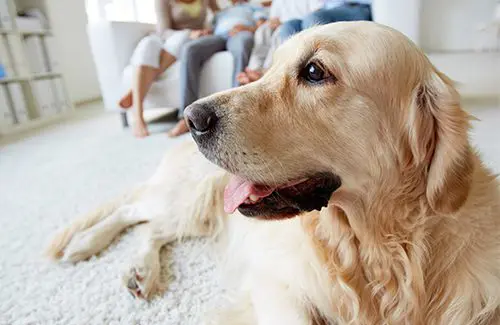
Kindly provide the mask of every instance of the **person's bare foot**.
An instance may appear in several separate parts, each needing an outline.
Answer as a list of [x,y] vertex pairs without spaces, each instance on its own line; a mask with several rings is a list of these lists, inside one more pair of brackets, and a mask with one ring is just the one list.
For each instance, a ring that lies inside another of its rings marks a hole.
[[146,137],[150,135],[148,130],[147,125],[144,121],[145,120],[137,120],[139,121],[135,121],[133,127],[133,132],[134,136],[138,138],[142,138]]
[[123,109],[128,109],[132,107],[133,103],[133,98],[132,91],[128,91],[120,100],[119,102],[119,106]]
[[247,72],[240,72],[237,77],[237,81],[238,81],[240,85],[245,85],[251,82],[246,73]]
[[245,71],[246,74],[249,79],[250,82],[253,82],[260,79],[262,76],[263,75],[262,72],[255,70],[251,70],[253,69],[246,68]]
[[188,126],[184,119],[182,119],[177,123],[173,129],[168,132],[168,136],[171,137],[176,137],[188,132],[189,130]]

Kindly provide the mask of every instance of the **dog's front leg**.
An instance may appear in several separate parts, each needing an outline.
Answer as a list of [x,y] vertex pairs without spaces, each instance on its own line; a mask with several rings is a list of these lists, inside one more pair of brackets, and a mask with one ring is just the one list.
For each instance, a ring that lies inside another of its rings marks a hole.
[[70,242],[64,250],[63,261],[72,262],[76,262],[87,259],[98,253],[111,244],[111,243],[122,231],[128,227],[141,222],[148,221],[147,217],[140,213],[133,204],[127,205],[121,207],[105,218],[89,228],[74,234]]
[[293,295],[284,283],[275,282],[270,280],[257,279],[251,291],[251,296],[258,325],[311,325],[311,320],[309,314],[299,298]]
[[123,275],[122,280],[129,291],[134,297],[149,300],[154,295],[164,290],[163,285],[160,281],[160,249],[166,244],[172,242],[176,239],[176,229],[163,223],[152,222],[147,224],[143,230],[142,242],[138,249],[138,253],[133,263],[131,264]]

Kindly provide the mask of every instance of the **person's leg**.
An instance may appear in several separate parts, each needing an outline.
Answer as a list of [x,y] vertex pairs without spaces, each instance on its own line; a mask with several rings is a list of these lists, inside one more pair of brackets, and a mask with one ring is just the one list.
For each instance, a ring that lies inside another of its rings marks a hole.
[[243,71],[248,64],[253,46],[253,34],[247,31],[243,31],[231,37],[227,41],[226,46],[228,51],[230,51],[234,59],[233,74],[233,86],[236,87],[239,83],[237,79],[238,74]]
[[250,59],[248,63],[248,68],[254,70],[258,70],[262,69],[264,62],[271,45],[272,34],[273,32],[271,28],[267,22],[259,27],[256,31],[254,35],[254,46],[251,53]]
[[150,35],[142,39],[137,46],[131,59],[131,65],[135,67],[131,88],[123,97],[118,104],[123,108],[129,108],[134,106],[136,116],[133,129],[136,137],[143,137],[149,135],[146,124],[143,117],[143,102],[146,95],[155,79],[169,67],[174,63],[176,59],[174,55],[163,49],[162,39],[154,35]]
[[[163,50],[160,54],[160,61],[159,66],[158,77],[163,73],[176,61],[180,54],[183,45],[189,41],[189,30],[181,30],[173,33],[165,42],[163,46]],[[124,96],[120,102],[120,106],[125,109],[131,107],[133,103],[132,94],[132,88]]]
[[310,28],[314,26],[327,24],[336,22],[341,21],[347,21],[370,20],[371,16],[369,6],[365,5],[359,5],[355,4],[351,5],[347,4],[335,8],[329,9],[321,9],[316,11],[311,14],[304,17],[303,22],[303,28],[305,29]]
[[272,61],[272,57],[275,50],[281,43],[281,39],[278,30],[275,31],[270,39],[270,45],[267,53],[263,61],[260,65],[260,67],[255,68],[248,66],[243,73],[238,76],[238,80],[242,86],[243,85],[248,84],[258,80],[262,77],[264,73],[271,65]]
[[143,101],[146,94],[157,75],[157,69],[152,67],[146,66],[139,66],[136,70],[133,79],[132,85],[131,94],[133,105],[135,109],[135,118],[133,124],[133,132],[135,136],[140,138],[144,137],[149,136],[149,132],[143,116]]
[[[131,58],[130,64],[135,68],[142,66],[148,66],[154,68],[159,68],[159,60],[160,54],[162,47],[161,39],[154,35],[150,35],[143,38],[138,44],[135,49]],[[133,103],[132,96],[132,86],[121,99],[119,102],[119,106],[124,109],[131,108]],[[134,70],[134,77],[137,73]]]
[[199,81],[202,66],[205,61],[209,59],[212,55],[225,49],[226,43],[225,39],[217,36],[208,36],[188,42],[181,51],[180,64],[181,106],[182,109],[180,113],[182,113],[182,110],[198,99]]
[[[143,38],[138,44],[135,49],[131,58],[130,64],[135,68],[143,65],[148,66],[155,68],[159,68],[159,59],[161,48],[161,40],[158,36],[150,35]],[[119,101],[119,106],[123,109],[127,109],[131,107],[133,103],[132,96],[132,87],[129,88],[125,94]],[[134,73],[135,76],[135,70]]]
[[143,105],[144,99],[152,85],[159,75],[163,72],[176,61],[176,58],[169,53],[161,49],[159,69],[152,67],[143,65],[138,67],[135,74],[131,92],[133,105],[135,109],[136,117],[134,123],[134,135],[137,137],[144,137],[149,135],[146,124],[143,117]]
[[279,33],[281,41],[285,41],[286,40],[293,35],[301,31],[302,31],[303,25],[302,20],[298,19],[294,19],[285,22],[280,26]]
[[272,35],[271,42],[271,46],[265,61],[264,64],[263,70],[265,70],[269,69],[272,63],[273,57],[273,55],[275,51],[281,44],[282,43],[281,38],[281,28],[284,26],[280,26]]
[[[170,52],[164,51],[162,51],[160,55],[160,62],[158,74],[161,74],[172,65],[176,61],[176,57],[170,54]],[[121,108],[126,109],[132,107],[133,103],[133,91],[131,87],[121,99],[120,98],[119,104]]]
[[360,4],[358,10],[360,17],[359,21],[360,20],[373,21],[372,11],[371,9],[371,5],[365,4]]
[[273,31],[267,22],[258,28],[254,35],[254,45],[250,57],[248,64],[244,71],[239,73],[237,76],[237,80],[241,86],[257,80],[256,75],[258,73],[263,69],[264,63],[271,46],[272,35]]
[[266,70],[270,68],[272,61],[274,51],[280,46],[282,42],[281,37],[281,30],[284,26],[282,25],[275,30],[272,34],[270,38],[270,44],[269,49],[263,64],[262,68],[257,70],[249,69],[250,68],[245,69],[246,75],[248,79],[248,83],[254,82],[262,77]]
[[187,132],[188,130],[187,126],[183,118],[183,113],[184,109],[198,99],[199,82],[200,74],[203,64],[207,60],[215,53],[224,50],[226,45],[226,39],[216,36],[207,36],[202,38],[188,42],[182,49],[180,57],[180,76],[181,104],[179,111],[179,118],[180,120],[176,126],[169,132],[169,136],[177,136]]

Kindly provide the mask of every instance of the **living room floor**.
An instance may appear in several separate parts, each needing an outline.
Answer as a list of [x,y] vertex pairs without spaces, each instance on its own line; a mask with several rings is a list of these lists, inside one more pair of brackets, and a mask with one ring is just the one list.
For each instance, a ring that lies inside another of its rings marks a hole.
[[[212,260],[205,250],[207,243],[200,239],[169,246],[162,251],[162,279],[169,287],[162,297],[149,303],[133,299],[122,286],[120,276],[124,268],[134,255],[138,229],[128,231],[99,256],[75,265],[55,264],[43,259],[43,249],[54,232],[77,216],[110,199],[150,176],[168,148],[189,138],[169,139],[164,132],[172,124],[158,124],[151,127],[152,136],[144,140],[136,140],[128,130],[122,129],[117,113],[104,113],[97,107],[79,109],[74,117],[59,124],[21,136],[0,140],[0,302],[0,324],[183,324],[198,324],[199,317],[217,298],[219,291],[214,277]],[[495,172],[500,173],[500,105],[494,103],[480,104],[467,104],[468,110],[482,121],[473,122],[472,142],[479,148],[485,161]]]

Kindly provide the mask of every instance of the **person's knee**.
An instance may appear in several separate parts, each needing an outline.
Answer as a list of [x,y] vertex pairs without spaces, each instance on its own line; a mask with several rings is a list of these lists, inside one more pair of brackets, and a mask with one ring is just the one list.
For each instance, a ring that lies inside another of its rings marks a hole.
[[304,20],[304,28],[309,28],[314,26],[327,24],[335,22],[345,21],[370,20],[370,7],[360,6],[350,6],[344,5],[333,9],[323,10],[319,10],[307,16]]
[[250,32],[243,32],[242,35],[241,43],[242,47],[245,51],[248,51],[252,49],[254,44],[254,35]]
[[279,33],[281,40],[285,40],[302,30],[302,21],[299,19],[295,19],[284,22],[279,29]]
[[230,39],[227,45],[229,51],[233,53],[233,54],[237,54],[245,52],[250,52],[253,47],[254,41],[253,35],[251,32],[243,31],[234,36],[232,39]]
[[312,13],[306,16],[303,20],[303,28],[306,29],[313,27],[330,23],[332,19],[329,16],[326,11],[320,10],[317,11]]
[[148,47],[153,46],[161,46],[161,42],[159,38],[155,36],[147,36],[149,37],[145,37],[138,43],[142,46]]
[[149,53],[153,51],[156,52],[160,51],[162,46],[161,41],[155,37],[151,36],[149,36],[142,39],[141,39],[136,48],[136,51]]
[[181,50],[180,59],[183,61],[189,61],[193,59],[198,51],[200,50],[200,45],[198,42],[192,41],[185,44],[184,45]]
[[305,17],[304,16],[303,25],[304,29],[306,29],[319,25],[321,25],[319,17],[316,13],[313,13],[309,15]]

